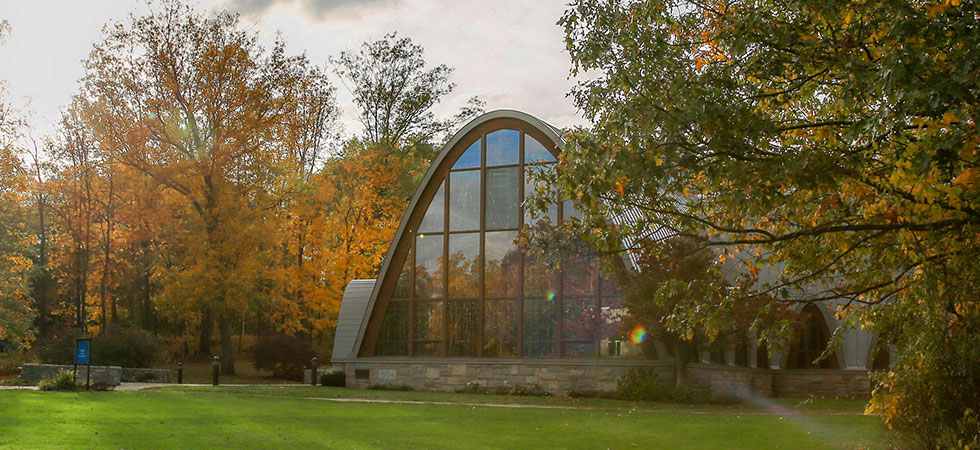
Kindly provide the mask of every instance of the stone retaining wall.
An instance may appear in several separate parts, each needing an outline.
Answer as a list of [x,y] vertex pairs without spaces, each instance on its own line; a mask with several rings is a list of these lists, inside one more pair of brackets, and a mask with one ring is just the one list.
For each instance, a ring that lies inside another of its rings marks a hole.
[[[70,365],[36,364],[23,364],[21,367],[20,379],[25,379],[38,380],[52,377],[56,375],[61,371],[71,371],[75,367]],[[118,366],[91,366],[91,383],[102,383],[116,386],[120,384],[122,368]],[[87,370],[87,366],[79,365],[76,375],[77,380],[83,382],[86,380]]]
[[[621,376],[632,368],[646,369],[667,384],[675,383],[675,368],[672,362],[629,360],[462,360],[360,358],[339,363],[335,361],[335,368],[345,370],[347,387],[364,388],[374,385],[407,385],[416,390],[453,392],[465,389],[470,382],[488,388],[538,385],[556,395],[566,395],[571,391],[614,391]],[[778,370],[750,368],[712,364],[692,363],[686,369],[687,382],[697,389],[719,395],[741,397],[868,397],[870,393],[870,380],[866,371],[856,370]]]
[[173,383],[173,374],[172,370],[168,369],[131,368],[121,368],[121,381],[126,382],[142,382],[165,383]]
[[[335,370],[341,370],[339,369],[335,369],[332,367],[320,368],[319,366],[317,369],[318,376],[321,376],[326,373],[331,372]],[[303,382],[305,384],[311,384],[310,373],[312,369],[304,369]],[[318,379],[318,385],[319,383],[319,377]]]

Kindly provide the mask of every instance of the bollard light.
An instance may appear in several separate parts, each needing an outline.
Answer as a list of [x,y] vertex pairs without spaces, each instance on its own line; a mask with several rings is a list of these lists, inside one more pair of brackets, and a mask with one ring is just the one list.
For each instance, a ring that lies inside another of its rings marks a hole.
[[317,384],[317,365],[318,361],[317,357],[314,356],[312,359],[312,365],[311,363],[312,368],[311,373],[311,386],[316,386]]
[[178,362],[177,378],[177,382],[178,384],[182,384],[182,375],[183,373],[182,362]]
[[213,356],[212,375],[212,386],[219,386],[219,377],[220,367],[219,356]]

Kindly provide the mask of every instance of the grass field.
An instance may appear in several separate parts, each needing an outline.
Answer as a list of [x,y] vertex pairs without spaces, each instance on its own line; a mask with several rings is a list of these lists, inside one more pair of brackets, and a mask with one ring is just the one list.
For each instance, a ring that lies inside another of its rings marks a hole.
[[376,400],[480,403],[472,400],[482,397],[485,403],[502,403],[494,396],[368,391],[308,387],[184,388],[155,391],[56,393],[28,391],[0,391],[0,447],[19,448],[508,448],[634,448],[707,449],[770,448],[793,449],[836,448],[885,448],[887,433],[876,418],[851,413],[859,405],[846,402],[803,403],[799,400],[784,400],[772,404],[782,409],[777,413],[760,413],[760,406],[683,407],[593,400],[507,398],[512,402],[543,403],[551,407],[514,408],[461,404],[370,403],[329,401],[307,397],[340,398],[370,397]]

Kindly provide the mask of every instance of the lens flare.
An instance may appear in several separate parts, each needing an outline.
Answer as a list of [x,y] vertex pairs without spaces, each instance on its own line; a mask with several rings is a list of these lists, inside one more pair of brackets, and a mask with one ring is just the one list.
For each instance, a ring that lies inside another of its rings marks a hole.
[[629,336],[630,341],[634,344],[639,344],[645,341],[647,337],[647,332],[643,326],[637,326],[631,330]]
[[555,294],[553,293],[549,293],[547,297],[547,298],[549,301],[553,301],[555,297]]

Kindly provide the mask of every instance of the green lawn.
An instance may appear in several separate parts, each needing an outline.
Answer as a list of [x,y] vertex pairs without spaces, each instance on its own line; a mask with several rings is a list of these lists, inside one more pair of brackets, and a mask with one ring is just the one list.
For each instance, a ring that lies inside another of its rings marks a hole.
[[[202,392],[193,390],[120,392],[58,393],[27,391],[0,391],[0,447],[23,448],[299,448],[634,448],[783,448],[884,448],[886,432],[875,417],[847,414],[799,413],[763,414],[740,411],[639,410],[607,404],[598,409],[501,408],[492,406],[341,402],[295,398],[308,390],[320,389],[326,396],[329,388],[272,388],[253,388],[252,394]],[[426,394],[361,391],[376,394]],[[275,397],[295,389],[291,397]],[[443,401],[437,395],[430,400]]]

